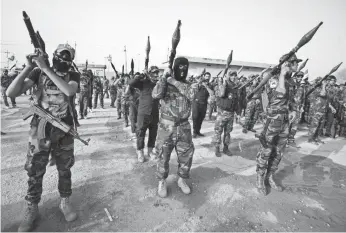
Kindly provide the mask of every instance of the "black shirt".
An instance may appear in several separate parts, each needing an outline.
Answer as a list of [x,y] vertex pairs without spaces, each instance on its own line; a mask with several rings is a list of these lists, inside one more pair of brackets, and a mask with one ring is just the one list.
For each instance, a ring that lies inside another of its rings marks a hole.
[[203,104],[207,104],[208,99],[209,95],[209,93],[207,89],[202,85],[199,85],[198,90],[195,96],[194,100],[196,103]]
[[153,82],[147,79],[143,80],[136,78],[129,82],[129,85],[134,88],[136,88],[140,90],[139,103],[138,110],[138,114],[151,115],[159,115],[159,100],[156,100],[152,98],[152,91],[156,84]]

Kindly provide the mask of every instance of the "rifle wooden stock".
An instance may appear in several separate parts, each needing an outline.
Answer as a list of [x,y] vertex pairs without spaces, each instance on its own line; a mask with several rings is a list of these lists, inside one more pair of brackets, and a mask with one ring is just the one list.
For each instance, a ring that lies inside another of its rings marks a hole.
[[262,81],[247,97],[247,99],[251,99],[255,93],[261,89],[274,74],[281,66],[284,62],[288,61],[299,49],[310,41],[315,34],[319,28],[323,23],[324,22],[320,22],[319,24],[303,36],[295,47],[289,52],[285,58],[280,61],[278,65],[276,65],[270,73],[264,77]]

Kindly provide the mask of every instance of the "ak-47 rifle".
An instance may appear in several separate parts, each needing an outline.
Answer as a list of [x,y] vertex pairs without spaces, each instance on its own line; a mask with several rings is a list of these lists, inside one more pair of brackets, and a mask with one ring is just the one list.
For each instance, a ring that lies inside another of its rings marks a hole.
[[298,43],[287,55],[282,61],[280,61],[278,65],[273,68],[271,72],[266,75],[258,86],[255,88],[253,90],[247,97],[247,99],[251,99],[255,93],[261,89],[267,82],[280,68],[283,63],[287,61],[302,47],[310,41],[315,34],[319,28],[323,23],[324,22],[320,22],[318,25],[303,36]]
[[221,70],[217,75],[216,77],[218,78],[220,74],[221,74],[223,70]]
[[49,67],[48,55],[46,54],[45,45],[44,41],[43,40],[38,31],[36,33],[29,17],[25,11],[23,11],[24,22],[25,22],[30,37],[36,53],[40,53],[40,49],[42,50],[46,58],[46,62]]
[[[176,28],[172,37],[172,49],[171,49],[168,63],[169,63],[168,67],[172,70],[173,64],[176,54],[176,49],[180,41],[180,28],[182,24],[181,25],[181,20],[178,20],[178,22]],[[168,75],[170,74],[165,74]]]
[[232,61],[233,54],[233,50],[231,50],[231,52],[228,57],[227,60],[226,66],[224,71],[223,78],[224,78],[227,73],[230,66],[230,64]]
[[308,97],[315,89],[321,85],[324,80],[328,78],[331,74],[338,70],[338,69],[341,65],[344,62],[342,62],[336,66],[326,75],[317,83],[315,84],[313,88],[309,90],[306,94],[306,97]]
[[258,75],[260,76],[255,76],[255,75],[246,83],[239,87],[238,89],[241,89],[247,86],[251,83],[257,78],[258,78],[262,77],[264,73],[268,71],[271,67],[270,65],[269,67],[261,71],[262,72]]
[[243,66],[237,71],[237,75],[238,77],[241,72],[244,66]]
[[88,145],[90,140],[90,139],[85,140],[81,139],[78,133],[73,128],[73,127],[68,125],[60,119],[52,115],[36,104],[35,104],[33,100],[31,98],[30,104],[31,106],[30,111],[23,116],[23,120],[25,120],[31,116],[35,114],[38,115],[41,119],[46,121],[50,123],[55,127],[60,129],[66,133],[72,135],[75,139],[79,140],[86,145]]
[[151,49],[150,40],[150,36],[148,36],[147,44],[146,46],[145,53],[146,51],[145,64],[145,71],[148,72],[149,56],[150,51]]

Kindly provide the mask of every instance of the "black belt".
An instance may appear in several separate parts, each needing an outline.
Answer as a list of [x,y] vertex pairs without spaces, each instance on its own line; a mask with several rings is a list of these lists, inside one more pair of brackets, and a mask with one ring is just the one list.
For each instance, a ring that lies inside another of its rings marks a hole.
[[288,109],[273,109],[267,108],[267,113],[270,114],[286,114],[288,113]]
[[165,115],[161,114],[161,118],[167,120],[174,122],[174,123],[176,126],[186,122],[188,122],[188,118],[182,119],[178,119],[178,118]]

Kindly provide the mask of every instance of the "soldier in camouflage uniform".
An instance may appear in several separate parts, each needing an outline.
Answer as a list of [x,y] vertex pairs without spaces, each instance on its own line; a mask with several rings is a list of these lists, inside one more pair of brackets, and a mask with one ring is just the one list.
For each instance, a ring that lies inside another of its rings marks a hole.
[[128,86],[129,79],[129,75],[125,74],[123,78],[124,78],[124,84],[122,87],[121,104],[121,112],[122,112],[124,117],[125,127],[128,127],[129,125],[129,115],[130,97],[126,91],[129,85]]
[[110,81],[109,88],[110,93],[111,101],[110,107],[114,107],[113,108],[115,107],[114,104],[116,100],[117,94],[117,86],[116,88],[115,81],[116,81],[114,76],[113,76]]
[[335,115],[336,111],[338,108],[338,104],[337,97],[338,89],[335,84],[336,84],[336,77],[332,75],[328,77],[328,80],[329,82],[327,86],[327,95],[330,106],[331,105],[328,109],[327,107],[326,120],[325,128],[326,130],[325,135],[326,137],[330,137],[332,136],[331,131],[333,124],[335,129],[336,124],[337,125],[335,121]]
[[304,77],[304,73],[303,72],[299,72],[294,76],[296,76],[296,80],[291,84],[293,84],[290,91],[292,93],[291,97],[290,104],[295,104],[297,108],[297,114],[298,114],[294,121],[289,125],[289,130],[288,141],[287,145],[292,147],[299,148],[301,148],[295,144],[295,135],[297,131],[299,122],[300,122],[301,116],[303,109],[304,92],[304,88],[301,84],[302,78]]
[[[318,145],[318,143],[323,143],[321,144],[325,143],[319,139],[320,133],[319,135],[320,129],[324,127],[323,126],[325,120],[328,104],[328,102],[326,90],[327,81],[323,81],[321,87],[319,87],[311,93],[308,97],[309,98],[311,102],[311,106],[309,114],[310,114],[309,119],[310,117],[309,132],[309,138],[308,142]],[[319,77],[315,79],[315,84],[317,84],[323,78]]]
[[138,110],[139,98],[140,94],[139,90],[128,85],[127,88],[126,92],[129,99],[129,114],[131,127],[131,131],[135,140],[136,137],[136,129]]
[[[178,185],[185,194],[189,194],[191,191],[190,187],[187,185],[185,179],[189,178],[189,175],[192,163],[194,151],[194,145],[192,139],[191,126],[188,120],[191,113],[191,107],[192,101],[197,90],[197,85],[188,83],[186,79],[188,71],[189,63],[187,59],[183,57],[177,57],[174,62],[172,72],[170,69],[166,70],[161,79],[157,83],[153,90],[152,95],[153,99],[160,99],[161,103],[161,115],[158,132],[157,140],[154,152],[156,157],[160,158],[157,167],[157,177],[159,178],[158,195],[161,197],[167,197],[167,189],[166,178],[168,177],[169,169],[169,163],[172,151],[175,148],[178,158]],[[166,74],[172,75],[166,79]]]
[[[219,158],[221,156],[220,149],[221,142],[223,142],[224,147],[223,148],[223,153],[227,154],[228,156],[232,156],[232,154],[228,147],[230,143],[230,134],[233,129],[234,115],[236,110],[238,106],[238,94],[237,85],[235,82],[237,78],[237,72],[233,71],[234,72],[230,71],[227,76],[219,80],[218,88],[217,101],[218,112],[216,121],[215,122],[214,130],[215,134],[213,138],[213,142],[215,146],[215,155]],[[220,139],[223,132],[223,140]]]
[[116,105],[118,116],[117,120],[118,119],[121,119],[122,112],[121,105],[121,100],[123,93],[123,88],[125,81],[124,82],[124,77],[120,77],[122,78],[118,78],[115,82],[115,85],[117,89],[116,100]]
[[[286,77],[290,79],[291,73],[297,71],[298,63],[302,61],[293,54],[281,67],[280,74],[277,75],[279,80],[278,85],[274,91],[268,96],[269,102],[266,110],[267,114],[266,122],[260,138],[261,146],[256,158],[257,166],[256,170],[257,174],[257,188],[260,193],[267,196],[267,192],[264,181],[268,179],[270,186],[278,191],[282,191],[282,187],[276,184],[273,178],[273,175],[277,170],[283,154],[284,149],[286,146],[288,135],[288,127],[290,122],[294,121],[295,117],[297,117],[296,112],[297,111],[296,107],[292,102],[291,107],[291,111],[289,112],[288,106],[290,98],[289,88],[286,81]],[[289,55],[284,55],[280,60],[284,59]]]
[[[30,124],[30,129],[28,146],[27,159],[25,165],[25,169],[29,178],[28,183],[28,190],[25,199],[27,202],[27,206],[24,212],[24,217],[19,227],[18,231],[30,231],[34,226],[34,222],[38,216],[38,203],[41,201],[43,177],[45,173],[50,151],[54,154],[59,177],[58,188],[61,197],[61,201],[59,207],[65,217],[66,221],[73,221],[77,218],[77,214],[73,210],[69,200],[72,193],[71,168],[74,164],[74,140],[72,136],[53,126],[44,119],[34,115]],[[8,88],[7,95],[12,97],[19,96],[33,86],[36,85],[37,89],[33,97],[33,101],[42,108],[54,116],[59,118],[67,124],[73,127],[74,115],[71,101],[71,97],[76,94],[78,87],[80,78],[79,74],[70,70],[71,65],[74,57],[74,49],[70,46],[66,44],[58,46],[53,55],[53,66],[49,67],[46,62],[46,57],[42,51],[40,54],[32,54],[27,56],[27,65]],[[33,62],[38,66],[34,68]]]
[[104,75],[103,80],[103,90],[104,96],[105,98],[109,98],[109,81]]
[[95,75],[93,84],[94,98],[94,104],[93,108],[96,109],[97,107],[97,101],[99,97],[100,103],[101,108],[104,108],[104,103],[103,86],[100,76],[96,76]]
[[80,82],[79,104],[79,109],[80,119],[84,119],[84,117],[87,117],[87,112],[88,102],[90,94],[91,77],[90,77],[88,72],[86,71],[88,70],[84,70],[81,75]]
[[216,111],[216,96],[218,85],[217,77],[213,77],[215,78],[211,79],[208,85],[209,87],[213,92],[208,99],[208,119],[211,120],[212,120],[212,113]]
[[[243,125],[243,129],[242,131],[243,133],[247,133],[249,129],[249,131],[256,133],[256,130],[254,130],[254,126],[259,117],[259,114],[261,111],[262,106],[261,101],[261,91],[255,93],[251,100],[247,103],[245,113],[245,121]],[[254,88],[259,84],[259,82],[254,80],[249,88],[247,92],[251,93]],[[253,79],[253,76],[250,76],[249,79]],[[246,99],[246,95],[244,98]]]
[[[5,106],[8,108],[9,108],[9,106],[6,93],[7,88],[9,87],[13,79],[14,78],[8,75],[8,70],[6,69],[5,68],[1,77],[1,92]],[[15,98],[10,98],[11,100],[12,107],[15,108],[16,106]]]

